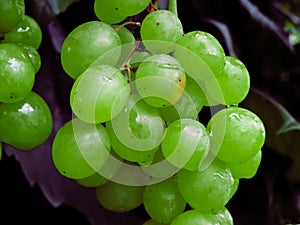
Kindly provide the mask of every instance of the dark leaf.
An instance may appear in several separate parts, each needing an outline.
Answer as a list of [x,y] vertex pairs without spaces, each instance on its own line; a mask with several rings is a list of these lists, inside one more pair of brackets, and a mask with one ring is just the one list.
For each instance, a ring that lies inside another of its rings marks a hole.
[[294,50],[292,45],[290,45],[290,43],[288,39],[288,35],[284,30],[284,29],[279,26],[271,19],[260,11],[260,9],[254,4],[251,1],[247,0],[240,0],[240,4],[247,10],[252,19],[258,23],[265,28],[269,29],[272,32],[286,45],[286,47],[292,51]]
[[262,120],[266,128],[266,143],[267,147],[283,155],[290,157],[293,161],[292,165],[287,172],[287,176],[289,177],[291,181],[300,181],[300,165],[299,161],[300,157],[300,125],[290,114],[283,106],[271,97],[258,90],[254,89],[253,88],[242,105],[257,114]]
[[53,18],[63,12],[72,4],[79,1],[80,0],[31,0],[32,12],[35,18],[42,26],[46,26]]

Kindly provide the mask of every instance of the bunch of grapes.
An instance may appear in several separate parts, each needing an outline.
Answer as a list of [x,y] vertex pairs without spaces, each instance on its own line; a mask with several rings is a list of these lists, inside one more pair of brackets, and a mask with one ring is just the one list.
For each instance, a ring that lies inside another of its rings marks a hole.
[[36,20],[25,14],[25,9],[24,0],[0,1],[0,66],[1,70],[0,75],[0,142],[6,143],[20,150],[31,150],[39,146],[47,140],[52,130],[52,117],[50,109],[44,99],[38,94],[32,90],[35,83],[35,78],[41,66],[41,59],[38,50],[42,40],[42,32],[40,27]]
[[[74,81],[70,94],[70,106],[74,116],[59,129],[53,141],[52,150],[53,162],[59,173],[85,187],[95,188],[95,196],[103,208],[119,213],[128,212],[142,205],[151,219],[143,225],[168,224],[174,225],[233,224],[233,219],[226,206],[238,188],[239,180],[252,178],[256,173],[261,161],[261,149],[265,140],[265,128],[260,118],[248,109],[238,106],[246,97],[250,88],[250,77],[246,67],[238,58],[227,55],[218,40],[212,34],[199,30],[185,33],[181,22],[176,13],[176,1],[170,1],[168,10],[158,8],[158,1],[144,0],[94,0],[94,12],[99,20],[89,21],[80,25],[70,32],[63,43],[61,54],[61,62],[64,70]],[[209,117],[201,116],[204,110]]]

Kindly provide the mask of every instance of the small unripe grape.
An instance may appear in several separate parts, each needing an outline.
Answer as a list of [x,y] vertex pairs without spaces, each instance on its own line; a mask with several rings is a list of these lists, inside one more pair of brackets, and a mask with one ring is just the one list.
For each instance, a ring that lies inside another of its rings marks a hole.
[[144,187],[142,186],[129,186],[117,183],[111,181],[107,183],[96,188],[96,197],[101,206],[111,211],[120,213],[125,212],[131,211],[139,206],[143,203],[143,195]]

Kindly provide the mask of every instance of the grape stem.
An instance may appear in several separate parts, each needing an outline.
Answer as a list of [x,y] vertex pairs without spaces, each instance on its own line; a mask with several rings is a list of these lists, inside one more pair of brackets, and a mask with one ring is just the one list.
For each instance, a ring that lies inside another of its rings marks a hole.
[[168,0],[168,10],[172,12],[177,16],[178,16],[177,7],[177,0]]
[[140,40],[136,40],[136,41],[133,48],[129,54],[126,59],[123,63],[120,68],[120,71],[122,71],[126,69],[127,70],[128,78],[128,82],[131,82],[130,67],[130,62],[134,54],[137,50],[140,43]]

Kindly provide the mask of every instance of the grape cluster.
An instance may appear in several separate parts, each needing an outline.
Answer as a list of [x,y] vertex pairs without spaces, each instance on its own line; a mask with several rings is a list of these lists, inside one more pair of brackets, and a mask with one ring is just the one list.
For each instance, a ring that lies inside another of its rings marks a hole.
[[6,143],[20,150],[31,150],[39,146],[47,140],[52,130],[52,117],[51,112],[46,102],[40,95],[33,91],[36,76],[41,66],[41,59],[38,50],[42,40],[42,31],[37,21],[33,18],[25,14],[25,9],[24,0],[0,1],[0,66],[1,70],[0,77],[0,142]]
[[[199,30],[184,33],[182,24],[175,11],[159,9],[156,1],[144,0],[94,0],[94,12],[99,20],[85,22],[70,32],[64,41],[61,53],[62,66],[67,75],[74,79],[70,94],[70,104],[74,117],[63,125],[57,132],[52,145],[52,156],[54,164],[59,173],[85,187],[95,188],[96,198],[104,208],[118,213],[130,211],[142,205],[151,219],[143,225],[164,224],[178,225],[223,224],[233,224],[233,219],[226,206],[237,190],[240,179],[249,179],[255,175],[261,160],[261,149],[265,140],[265,128],[260,118],[248,109],[238,106],[246,97],[250,88],[250,76],[246,67],[238,58],[227,55],[218,40],[212,34]],[[200,116],[202,111],[211,112],[208,119]],[[169,1],[171,9],[177,1]]]

